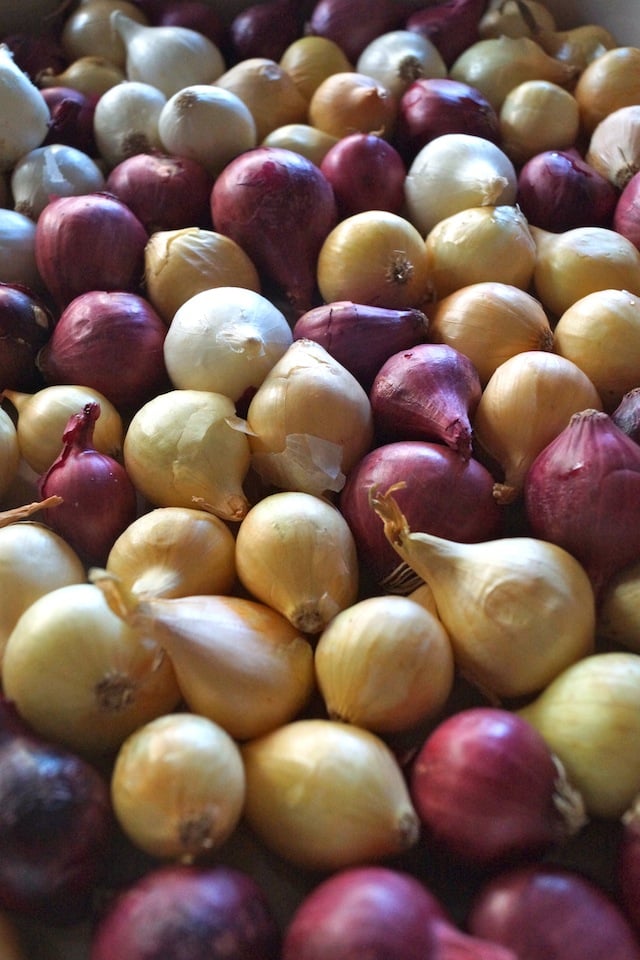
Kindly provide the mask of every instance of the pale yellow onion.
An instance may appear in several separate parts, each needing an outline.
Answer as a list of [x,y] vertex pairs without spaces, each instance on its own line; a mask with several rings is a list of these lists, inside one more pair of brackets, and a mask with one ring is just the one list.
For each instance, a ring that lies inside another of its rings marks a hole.
[[286,124],[271,131],[262,142],[262,146],[277,147],[292,150],[300,154],[319,166],[327,153],[339,139],[306,123]]
[[302,96],[309,101],[320,83],[333,73],[345,72],[354,69],[352,64],[339,44],[327,37],[311,34],[296,38],[284,51],[279,62],[281,67],[289,74]]
[[436,604],[432,589],[428,584],[423,582],[413,589],[408,595],[408,597],[418,603],[434,616],[438,616]]
[[236,537],[236,567],[241,582],[251,595],[281,613],[302,633],[318,634],[341,611],[356,601],[359,587],[359,571],[356,547],[350,528],[337,508],[328,502],[310,494],[297,491],[287,491],[267,495],[251,508],[239,526]]
[[575,363],[557,354],[543,351],[524,351],[513,356],[498,366],[485,387],[474,417],[474,434],[477,442],[502,469],[504,476],[494,487],[494,496],[500,503],[510,503],[521,496],[527,471],[539,453],[566,427],[572,414],[585,409],[602,409],[602,400],[590,379]]
[[532,278],[536,260],[536,247],[526,219],[517,206],[508,204],[496,206],[488,205],[463,209],[439,221],[425,237],[430,284],[436,299],[442,299],[456,290],[473,283],[493,281],[509,284],[528,290]]
[[261,142],[270,132],[285,124],[305,122],[307,118],[307,103],[290,76],[276,61],[262,57],[252,57],[240,61],[229,68],[216,79],[216,85],[232,93],[242,101],[250,112],[255,124],[257,143]]
[[555,31],[556,27],[556,20],[554,15],[547,5],[536,0],[527,0],[525,15],[518,0],[491,0],[478,23],[478,35],[481,40],[491,37],[507,36],[514,37],[527,36],[535,39],[540,30]]
[[597,59],[609,50],[618,47],[617,39],[605,26],[595,23],[578,24],[566,30],[559,30],[551,31],[544,29],[538,31],[535,38],[545,51],[556,59],[573,66],[581,73],[589,64]]
[[372,77],[389,90],[398,99],[414,81],[424,78],[434,78],[441,79],[447,77],[447,67],[436,45],[426,36],[416,31],[405,29],[397,29],[382,33],[370,41],[362,51],[355,65],[357,72]]
[[257,129],[252,113],[247,105],[239,96],[217,84],[194,84],[182,88],[170,97],[161,110],[158,121],[158,134],[164,148],[170,154],[189,157],[204,166],[213,176],[217,176],[229,162],[241,153],[251,149],[257,145]]
[[629,181],[640,169],[640,103],[619,108],[603,118],[591,134],[585,157],[586,161],[599,173],[612,183],[621,192]]
[[478,40],[461,53],[450,67],[449,75],[451,79],[471,85],[482,92],[495,109],[499,111],[507,94],[523,81],[544,79],[568,88],[575,82],[578,72],[577,68],[562,62],[547,54],[533,38],[525,36],[513,37],[503,35]]
[[636,653],[640,653],[640,563],[635,563],[622,570],[611,579],[605,588],[598,610],[598,635],[603,639],[617,645],[621,645]]
[[372,77],[354,70],[330,74],[320,83],[314,92],[308,105],[308,120],[315,127],[338,138],[357,132],[374,133],[383,137],[391,136],[395,126],[398,108],[396,99],[388,88]]
[[148,19],[140,7],[126,0],[84,0],[70,14],[65,20],[60,36],[62,48],[69,61],[85,55],[101,56],[123,69],[126,61],[126,54],[124,45],[118,34],[111,30],[110,15],[114,9],[118,9],[139,23],[149,24]]
[[250,258],[235,240],[215,231],[194,226],[154,232],[150,237],[145,248],[145,287],[148,298],[161,317],[169,324],[177,311],[187,300],[203,291],[218,287],[235,286],[259,292],[261,284],[257,270]]
[[172,319],[164,341],[164,357],[166,369],[174,386],[181,389],[207,390],[225,395],[235,402],[255,392],[275,363],[281,358],[292,342],[291,327],[281,310],[270,300],[256,291],[237,286],[220,286],[197,293],[179,307]]
[[154,397],[135,412],[126,431],[123,449],[125,469],[139,493],[155,506],[199,506],[226,520],[239,521],[247,513],[248,503],[242,487],[250,465],[250,449],[246,434],[235,428],[235,405],[228,397],[207,391],[173,390]]
[[418,841],[419,825],[401,768],[387,744],[375,734],[358,727],[326,719],[310,719],[292,722],[241,747],[246,775],[245,817],[252,829],[268,848],[295,865],[316,870],[335,870],[364,862],[379,861],[411,849]]
[[83,564],[75,552],[65,540],[48,527],[35,521],[8,524],[0,528],[0,581],[2,585],[3,598],[0,607],[0,662],[8,638],[20,616],[36,599],[54,589],[74,583],[86,582],[86,572]]
[[571,92],[556,83],[547,80],[531,79],[518,85],[508,92],[504,99],[499,112],[500,138],[501,147],[516,164],[521,165],[538,153],[548,150],[565,150],[574,146],[580,129],[580,119],[578,103]]
[[484,387],[498,367],[515,354],[537,350],[550,352],[553,348],[553,333],[547,315],[538,300],[525,290],[511,284],[498,281],[483,281],[464,286],[439,300],[427,311],[429,319],[429,339],[434,342],[446,343],[466,355],[473,363]]
[[623,289],[604,289],[590,294],[573,303],[561,316],[554,330],[555,352],[575,363],[589,378],[596,388],[607,411],[612,412],[626,393],[640,384],[640,295],[634,295]]
[[149,636],[139,636],[111,611],[100,589],[92,584],[85,582],[59,587],[36,599],[19,618],[6,643],[3,665],[3,684],[5,695],[14,701],[20,714],[41,735],[85,754],[97,755],[111,753],[140,725],[175,708],[180,701],[180,693],[170,661]]
[[371,503],[383,522],[386,537],[404,561],[432,588],[440,619],[450,639],[456,666],[463,676],[493,702],[532,695],[545,688],[564,668],[593,652],[595,641],[595,602],[592,586],[583,567],[573,556],[557,545],[528,536],[515,536],[469,544],[456,542],[422,532],[412,532],[392,495],[393,488],[386,492],[372,491]]
[[217,517],[202,510],[185,507],[160,507],[141,515],[116,539],[107,558],[106,569],[117,577],[135,597],[173,597],[208,593],[215,594],[230,593],[236,581],[235,554],[235,539],[229,527]]
[[454,677],[454,657],[451,643],[442,622],[413,599],[396,595],[366,597],[336,615],[320,635],[315,651],[315,666],[318,685],[329,716],[333,719],[355,724],[381,734],[407,731],[438,716],[443,709],[452,689]]
[[423,146],[414,157],[408,169],[405,184],[406,215],[424,237],[444,218],[471,207],[511,205],[515,203],[517,191],[517,175],[512,161],[498,145],[482,137],[461,133],[448,133],[435,138]]
[[108,168],[112,168],[127,158],[141,153],[162,152],[163,148],[158,126],[161,112],[167,99],[164,93],[150,84],[139,81],[126,80],[111,87],[100,96],[95,107],[93,124],[94,136],[100,155]]
[[5,408],[0,406],[0,498],[7,493],[17,474],[20,461],[20,452],[16,427],[13,420]]
[[320,249],[317,261],[317,284],[326,303],[345,300],[393,309],[419,308],[430,294],[430,278],[425,243],[417,228],[403,216],[388,211],[367,210],[341,220],[327,235]]
[[368,395],[356,379],[318,343],[305,339],[295,340],[267,375],[249,404],[247,422],[252,467],[264,481],[282,490],[295,490],[317,495],[340,491],[344,485],[347,473],[369,449],[373,439],[373,417]]
[[629,45],[619,45],[604,52],[585,67],[578,79],[573,92],[580,107],[581,123],[584,131],[589,136],[604,117],[622,107],[640,102],[640,48]]
[[38,82],[41,87],[47,87],[68,86],[87,95],[99,97],[116,85],[128,80],[125,71],[104,57],[88,55],[77,58],[70,63],[58,74],[44,72],[38,77]]
[[637,746],[640,735],[640,656],[630,651],[593,653],[565,670],[533,701],[518,712],[539,731],[564,766],[570,780],[583,797],[587,814],[594,818],[619,819],[631,805],[640,790],[640,756]]
[[70,417],[81,411],[87,402],[96,401],[100,404],[100,415],[95,424],[93,442],[96,450],[121,461],[124,435],[124,426],[121,415],[106,397],[92,388],[74,384],[54,384],[43,387],[32,394],[11,390],[4,390],[4,396],[17,410],[17,435],[21,456],[36,474],[43,474],[58,456],[62,449],[62,435]]
[[119,825],[135,846],[152,857],[188,864],[208,860],[233,832],[241,817],[245,794],[245,778],[243,762],[238,746],[225,730],[205,717],[185,712],[167,714],[143,725],[131,734],[121,746],[115,759],[110,785],[114,814]]
[[617,288],[629,291],[632,295],[640,295],[640,252],[631,241],[612,229],[592,226],[579,227],[558,234],[531,225],[531,229],[537,248],[537,257],[533,280],[535,292],[545,308],[557,319],[575,302],[593,292],[610,288]]

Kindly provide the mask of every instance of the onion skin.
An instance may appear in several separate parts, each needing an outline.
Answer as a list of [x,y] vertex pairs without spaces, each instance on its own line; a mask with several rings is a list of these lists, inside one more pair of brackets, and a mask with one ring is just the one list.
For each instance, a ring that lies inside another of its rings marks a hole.
[[379,35],[401,26],[409,6],[403,2],[395,0],[358,0],[317,0],[312,9],[307,29],[308,33],[330,39],[341,47],[349,60],[354,64],[367,45]]
[[628,182],[618,197],[613,216],[612,228],[624,236],[640,250],[640,172],[638,172]]
[[636,443],[640,443],[640,387],[636,387],[626,393],[614,411],[610,415],[613,422]]
[[98,155],[93,129],[93,118],[98,97],[70,87],[55,86],[42,88],[41,93],[50,110],[49,130],[42,145],[54,144],[66,144],[82,151],[92,158]]
[[527,472],[524,485],[525,514],[533,535],[555,543],[574,555],[588,572],[597,600],[614,574],[640,558],[640,447],[612,422],[611,418],[603,411],[587,410],[573,415],[565,429],[538,454]]
[[42,298],[29,289],[18,284],[0,283],[0,389],[4,390],[8,389],[29,392],[36,390],[43,382],[36,366],[36,355],[48,340],[53,330],[55,321],[52,312]]
[[338,214],[341,219],[366,210],[385,210],[400,214],[404,201],[404,181],[406,174],[406,167],[400,154],[390,142],[375,134],[359,132],[341,138],[328,151],[320,164],[320,169],[332,186],[338,207]]
[[474,936],[490,938],[512,949],[520,960],[601,960],[604,956],[612,960],[639,960],[640,947],[631,927],[621,910],[597,884],[576,871],[552,864],[539,863],[501,872],[486,882],[476,895],[467,919],[467,927]]
[[[370,487],[385,489],[400,480],[406,481],[406,487],[397,491],[397,500],[412,527],[466,542],[486,540],[498,536],[502,530],[504,514],[493,498],[493,478],[487,469],[473,458],[465,461],[454,451],[442,444],[425,441],[400,441],[380,446],[369,452],[350,472],[340,497],[340,508],[352,530],[360,557],[377,584],[388,583],[399,566],[398,558],[369,504]],[[411,497],[411,489],[430,492],[428,496]]]
[[98,923],[91,945],[90,960],[181,960],[188,956],[190,960],[278,960],[280,935],[264,892],[254,879],[240,870],[221,865],[210,867],[180,866],[167,865],[154,868],[121,893]]
[[358,380],[365,390],[369,390],[378,371],[387,358],[400,350],[409,349],[426,340],[429,323],[426,315],[417,309],[398,310],[345,301],[335,301],[312,308],[299,317],[293,327],[293,339],[310,339],[321,345]]
[[242,247],[265,278],[283,294],[298,315],[311,307],[315,292],[317,257],[325,238],[337,221],[336,201],[330,184],[315,164],[295,152],[284,148],[258,147],[244,153],[230,162],[216,179],[211,194],[211,212],[214,229],[230,237]]
[[441,0],[443,1],[420,8],[409,16],[405,24],[406,29],[413,30],[426,36],[438,49],[446,64],[449,68],[460,54],[479,38],[479,23],[487,5],[487,0]]
[[300,36],[302,25],[299,0],[267,0],[267,2],[251,4],[236,14],[229,26],[229,39],[232,56],[237,61],[258,57],[279,61],[288,46]]

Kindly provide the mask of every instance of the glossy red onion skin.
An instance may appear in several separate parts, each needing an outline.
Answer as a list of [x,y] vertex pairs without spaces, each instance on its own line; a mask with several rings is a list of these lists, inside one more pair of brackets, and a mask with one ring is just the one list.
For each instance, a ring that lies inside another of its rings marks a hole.
[[158,231],[165,231],[193,227],[211,229],[209,202],[214,178],[201,164],[190,158],[151,153],[134,155],[120,162],[108,173],[105,189],[123,202],[138,218],[149,235]]
[[100,414],[99,402],[89,402],[82,411],[70,418],[63,434],[63,446],[60,454],[39,480],[38,489],[42,500],[51,496],[62,496],[62,503],[42,511],[43,521],[71,545],[83,561],[91,565],[104,565],[115,540],[135,519],[137,514],[137,498],[136,491],[123,466],[111,457],[95,450],[93,439],[95,423]]
[[488,937],[511,948],[521,960],[639,960],[640,946],[624,914],[602,889],[586,876],[567,868],[551,864],[539,863],[504,871],[491,878],[479,889],[468,915],[467,927],[475,936]]
[[298,0],[266,0],[266,2],[250,4],[236,14],[229,27],[230,48],[232,55],[236,62],[255,57],[263,58],[279,61],[288,46],[302,35],[303,20]]
[[422,823],[427,844],[449,855],[461,864],[483,869],[526,861],[543,854],[567,836],[567,823],[554,801],[558,772],[552,755],[543,738],[527,721],[507,709],[480,706],[466,708],[441,720],[428,735],[416,755],[409,771],[409,787],[414,806]]
[[142,224],[129,208],[118,199],[106,193],[95,193],[76,196],[55,198],[44,208],[37,222],[35,234],[35,255],[37,267],[47,290],[58,307],[62,309],[80,294],[93,290],[137,290],[143,278],[144,253],[148,235]]
[[369,394],[376,432],[382,443],[403,440],[422,440],[443,442],[466,460],[472,455],[472,421],[482,393],[480,378],[474,365],[466,356],[447,344],[425,343],[391,355],[376,375]]
[[122,412],[132,412],[152,397],[168,388],[169,380],[164,361],[164,343],[167,327],[148,301],[136,294],[120,291],[92,290],[73,299],[61,314],[52,335],[38,354],[37,364],[46,384],[77,383],[93,388],[104,395]]
[[597,601],[614,574],[640,558],[640,447],[617,426],[605,412],[587,410],[573,415],[565,429],[536,457],[525,478],[524,501],[526,519],[533,535],[561,546],[581,562],[590,578]]
[[95,889],[104,872],[112,828],[112,818],[108,784],[92,765],[72,752],[37,736],[21,719],[12,702],[0,697],[0,908],[57,925],[75,924],[89,915]]
[[612,228],[629,240],[640,250],[640,171],[630,179],[618,197],[613,216]]
[[611,418],[616,425],[628,436],[637,443],[640,443],[640,385],[625,394],[617,407],[611,414]]
[[500,127],[498,114],[486,97],[477,89],[465,83],[447,78],[421,78],[414,81],[400,97],[393,142],[406,163],[411,161],[422,147],[438,136],[454,133],[464,133],[476,135],[497,144],[500,138]]
[[427,4],[409,15],[405,24],[406,29],[413,30],[428,38],[438,49],[446,65],[450,67],[461,53],[479,39],[478,26],[487,5],[487,0],[443,0],[434,4]]
[[401,27],[410,7],[401,0],[319,0],[313,7],[308,21],[307,32],[327,38],[338,44],[352,64],[356,64],[357,59],[368,44],[379,35]]
[[375,134],[358,132],[341,138],[328,151],[320,164],[320,169],[332,186],[340,219],[369,210],[382,210],[400,214],[404,203],[404,184],[407,172],[405,163],[398,151],[390,142]]
[[93,122],[98,97],[87,94],[73,88],[63,86],[45,87],[40,91],[50,110],[49,130],[42,145],[63,144],[71,146],[94,158],[99,154],[95,140]]
[[399,350],[408,349],[426,340],[428,332],[428,318],[422,311],[415,309],[399,310],[354,303],[350,301],[338,301],[313,308],[298,318],[293,328],[294,339],[310,339],[320,344],[359,381],[365,390],[369,390],[378,371],[388,357]]
[[475,542],[499,537],[503,529],[504,513],[493,498],[494,479],[487,469],[473,458],[466,461],[444,444],[421,441],[401,441],[379,446],[368,453],[348,475],[339,500],[340,508],[354,536],[360,559],[376,584],[387,583],[399,566],[397,554],[384,535],[383,527],[369,503],[369,491],[372,486],[385,490],[398,481],[404,481],[406,486],[396,491],[394,495],[412,530],[420,530],[460,542]]
[[123,892],[98,923],[90,948],[89,960],[182,960],[279,960],[280,935],[264,892],[253,878],[241,871],[222,865],[213,867],[168,865],[154,868]]
[[36,359],[38,352],[48,340],[54,328],[55,319],[49,308],[39,296],[27,288],[17,284],[0,283],[0,391],[8,389],[26,392],[32,392],[42,386],[42,379],[36,365]]
[[611,227],[618,196],[616,188],[584,160],[576,150],[555,151],[550,149],[535,155],[524,164],[518,174],[517,202],[528,221],[533,225],[552,232],[564,232],[571,229],[584,226]]
[[316,291],[316,262],[322,243],[337,221],[336,201],[331,186],[318,167],[306,158],[289,149],[273,147],[258,147],[244,153],[230,162],[216,179],[211,194],[211,212],[214,229],[236,241],[250,257],[267,284],[273,286],[298,315],[312,308]]

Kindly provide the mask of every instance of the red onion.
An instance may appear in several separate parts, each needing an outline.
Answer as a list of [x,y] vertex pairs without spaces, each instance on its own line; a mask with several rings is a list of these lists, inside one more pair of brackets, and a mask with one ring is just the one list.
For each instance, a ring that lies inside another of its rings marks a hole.
[[230,162],[216,179],[211,194],[211,210],[214,229],[230,237],[241,246],[267,281],[276,287],[299,314],[311,308],[316,286],[316,264],[319,251],[326,237],[337,221],[336,203],[331,185],[315,164],[298,153],[284,148],[270,147],[257,147],[242,154]]
[[578,795],[564,785],[562,773],[543,737],[523,718],[506,709],[480,706],[464,709],[440,721],[427,737],[414,758],[410,771],[410,790],[415,809],[424,827],[426,842],[455,858],[460,863],[483,868],[514,863],[543,854],[584,825],[583,805]]
[[561,151],[547,150],[535,155],[524,164],[518,175],[517,202],[528,221],[533,225],[557,233],[584,226],[611,227],[618,196],[616,188],[592,167],[574,150]]
[[62,313],[50,338],[38,355],[37,364],[46,384],[74,383],[93,388],[104,395],[121,411],[131,411],[169,387],[169,380],[164,361],[164,343],[167,327],[146,299],[129,292],[92,290],[73,299]]
[[57,744],[51,743],[33,733],[22,720],[10,701],[0,697],[0,907],[56,925],[76,923],[88,915],[97,884],[104,870],[112,823],[108,783],[88,762]]
[[70,87],[60,86],[42,88],[41,93],[49,108],[50,114],[49,130],[43,144],[66,144],[82,151],[92,157],[96,157],[98,153],[94,135],[93,118],[98,97]]
[[418,309],[396,310],[344,301],[319,305],[298,318],[293,328],[294,339],[310,339],[320,344],[360,382],[364,389],[368,392],[380,367],[388,357],[397,351],[413,347],[427,339],[428,317]]
[[279,931],[264,892],[254,879],[242,871],[222,865],[209,867],[199,866],[167,865],[154,868],[122,892],[98,923],[90,949],[90,960],[221,960],[278,960],[280,941]]
[[196,226],[207,229],[211,226],[209,204],[214,178],[201,164],[192,158],[143,153],[128,157],[115,166],[108,175],[105,189],[124,203],[138,218],[149,235],[155,232]]
[[114,290],[133,291],[139,288],[143,275],[145,247],[148,239],[148,234],[140,221],[124,203],[106,192],[86,195],[54,198],[43,210],[37,222],[35,236],[35,255],[37,267],[50,295],[61,309],[75,297],[90,290]]
[[613,574],[640,558],[640,447],[617,426],[605,412],[587,409],[573,415],[564,430],[536,457],[527,474],[524,487],[525,514],[533,535],[559,545],[575,556],[586,569],[598,598]]
[[618,197],[613,216],[612,228],[632,242],[640,250],[640,172],[637,172],[628,182]]
[[299,0],[266,0],[266,2],[250,4],[236,14],[231,23],[229,29],[231,52],[236,61],[258,57],[279,61],[288,46],[301,35],[303,25]]
[[482,387],[477,370],[466,356],[447,344],[423,343],[405,351],[398,352],[389,357],[380,369],[371,387],[370,396],[375,428],[379,436],[389,442],[401,440],[431,440],[443,442],[465,459],[472,455],[472,419],[482,394]]
[[465,49],[479,39],[478,29],[480,20],[487,6],[487,0],[439,0],[439,2],[427,5],[410,14],[405,24],[406,29],[413,30],[427,37],[438,49],[448,68]]
[[15,63],[37,84],[39,76],[44,73],[59,74],[68,66],[68,59],[55,32],[49,31],[34,33],[18,32],[2,37],[2,43],[6,44],[12,52]]
[[65,539],[85,562],[92,565],[104,565],[115,540],[137,516],[137,502],[136,491],[123,466],[111,457],[96,450],[93,441],[95,423],[100,415],[100,403],[94,401],[88,403],[81,412],[70,417],[62,436],[63,446],[60,454],[39,481],[39,492],[42,499],[54,496],[62,496],[63,503],[43,511],[42,516],[47,525]]
[[491,938],[513,950],[519,960],[636,960],[640,957],[640,945],[623,913],[600,886],[578,872],[558,865],[539,863],[504,871],[490,879],[480,888],[470,910],[467,927],[475,936]]
[[227,30],[222,17],[214,5],[206,0],[133,0],[153,26],[179,26],[194,30],[205,36],[218,46],[224,45],[227,37]]
[[504,513],[493,497],[494,479],[487,469],[473,458],[465,460],[444,444],[421,441],[399,441],[379,446],[369,452],[348,475],[340,497],[340,508],[354,536],[359,556],[377,584],[383,584],[394,592],[408,592],[417,585],[415,576],[401,564],[395,551],[385,537],[383,527],[369,503],[369,491],[372,486],[385,490],[398,481],[406,481],[406,486],[393,494],[411,529],[420,530],[460,542],[476,542],[495,538],[501,535]]
[[17,284],[0,283],[0,390],[10,389],[27,392],[32,392],[41,385],[41,377],[36,365],[36,359],[38,352],[48,340],[54,327],[54,318],[48,307],[40,297],[27,288]]
[[455,927],[437,898],[416,878],[400,870],[382,866],[364,866],[347,868],[332,875],[318,884],[300,903],[285,929],[281,960],[440,960],[459,958],[467,960],[519,960],[511,951],[481,939],[469,936]]
[[617,407],[611,414],[611,418],[616,425],[621,430],[637,443],[640,443],[640,386],[634,388],[624,395]]
[[640,935],[640,806],[637,800],[622,817],[621,833],[614,861],[614,884],[619,902],[627,918],[639,937]]
[[369,133],[358,132],[339,139],[328,151],[320,164],[320,169],[332,186],[338,207],[338,214],[341,219],[366,210],[384,210],[395,213],[400,213],[404,203],[404,183],[407,171],[404,161],[394,146],[382,137]]
[[307,28],[308,33],[328,38],[340,46],[350,61],[355,64],[360,55],[367,45],[379,35],[401,27],[411,5],[398,0],[318,0],[313,7]]
[[497,112],[487,98],[477,89],[465,83],[448,78],[420,78],[412,83],[401,96],[394,135],[394,143],[406,162],[412,159],[424,145],[441,135],[455,133],[466,133],[478,136],[497,144],[500,137],[500,126]]

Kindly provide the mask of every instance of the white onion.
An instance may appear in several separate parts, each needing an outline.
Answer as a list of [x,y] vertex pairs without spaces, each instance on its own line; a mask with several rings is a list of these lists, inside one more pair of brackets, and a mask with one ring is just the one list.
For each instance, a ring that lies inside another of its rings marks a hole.
[[0,282],[11,283],[21,283],[37,291],[44,287],[36,264],[35,253],[35,239],[36,223],[25,215],[14,210],[6,208],[0,208]]
[[75,196],[100,191],[104,188],[105,178],[100,168],[92,158],[82,151],[64,144],[51,144],[33,149],[23,156],[16,164],[11,175],[11,186],[15,210],[36,221],[39,215],[52,197],[65,196]]
[[158,129],[160,113],[166,102],[166,95],[153,85],[137,81],[126,81],[109,88],[98,100],[94,114],[94,135],[97,147],[103,159],[112,167],[129,157],[139,153],[149,152],[154,149],[161,149],[161,141]]
[[387,32],[377,37],[369,43],[361,53],[356,65],[357,72],[367,75],[378,81],[399,98],[414,80],[422,78],[446,78],[448,69],[437,47],[425,36],[415,31],[399,29]]
[[0,170],[7,171],[11,169],[18,159],[30,150],[41,145],[47,134],[50,115],[49,109],[39,90],[31,81],[27,74],[15,63],[10,49],[6,44],[0,43],[0,116],[2,124],[2,134],[0,138]]
[[459,133],[438,136],[421,148],[410,165],[405,182],[407,214],[412,223],[425,235],[441,220],[465,209],[487,205],[506,205],[515,203],[517,191],[517,175],[513,164],[507,155],[495,144],[481,137]]

